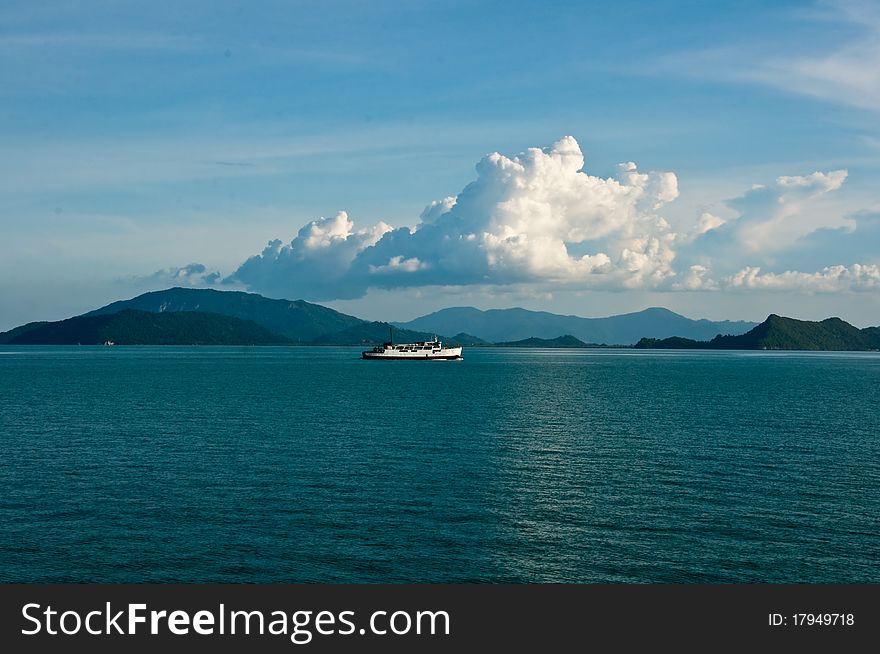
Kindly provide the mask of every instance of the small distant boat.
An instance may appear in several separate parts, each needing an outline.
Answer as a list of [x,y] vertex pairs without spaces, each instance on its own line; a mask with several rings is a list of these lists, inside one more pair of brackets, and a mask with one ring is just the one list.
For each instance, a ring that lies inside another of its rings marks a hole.
[[462,359],[462,347],[444,347],[441,341],[435,336],[433,341],[397,344],[393,343],[393,330],[391,330],[390,341],[375,347],[371,350],[362,352],[362,358],[370,360],[456,360]]
[[114,346],[115,344],[116,343],[110,340],[108,340],[103,343],[104,346]]

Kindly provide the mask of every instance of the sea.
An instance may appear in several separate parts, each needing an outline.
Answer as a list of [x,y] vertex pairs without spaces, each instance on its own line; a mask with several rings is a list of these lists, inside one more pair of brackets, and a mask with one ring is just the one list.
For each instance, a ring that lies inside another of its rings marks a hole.
[[291,582],[880,583],[880,354],[596,349],[566,350],[467,348],[458,362],[363,361],[357,348],[305,347],[104,347],[0,346],[0,582]]

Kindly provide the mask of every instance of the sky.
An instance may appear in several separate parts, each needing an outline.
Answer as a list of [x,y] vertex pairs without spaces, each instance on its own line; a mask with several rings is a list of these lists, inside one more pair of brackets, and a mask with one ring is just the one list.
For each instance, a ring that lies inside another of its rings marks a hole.
[[523,307],[589,317],[663,306],[695,318],[762,320],[771,312],[809,320],[837,315],[861,327],[880,323],[880,4],[868,1],[790,2],[459,2],[123,1],[81,0],[72,2],[4,2],[0,14],[0,331],[31,320],[57,320],[142,292],[175,286],[218,288],[315,301],[367,319],[407,320],[446,306]]

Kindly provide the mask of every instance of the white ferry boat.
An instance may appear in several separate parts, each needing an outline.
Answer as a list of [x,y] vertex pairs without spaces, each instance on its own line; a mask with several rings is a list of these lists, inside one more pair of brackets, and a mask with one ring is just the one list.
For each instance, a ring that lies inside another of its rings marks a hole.
[[372,360],[456,360],[462,358],[462,347],[443,347],[442,342],[435,336],[433,341],[398,344],[393,343],[393,332],[390,341],[375,347],[371,351],[362,351],[362,358]]

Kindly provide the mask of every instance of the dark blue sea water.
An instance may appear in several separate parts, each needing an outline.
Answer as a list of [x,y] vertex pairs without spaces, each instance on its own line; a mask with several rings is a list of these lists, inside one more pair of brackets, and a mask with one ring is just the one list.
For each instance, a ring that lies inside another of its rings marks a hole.
[[0,582],[880,582],[880,355],[661,351],[467,349],[462,362],[364,362],[348,348],[0,347]]

